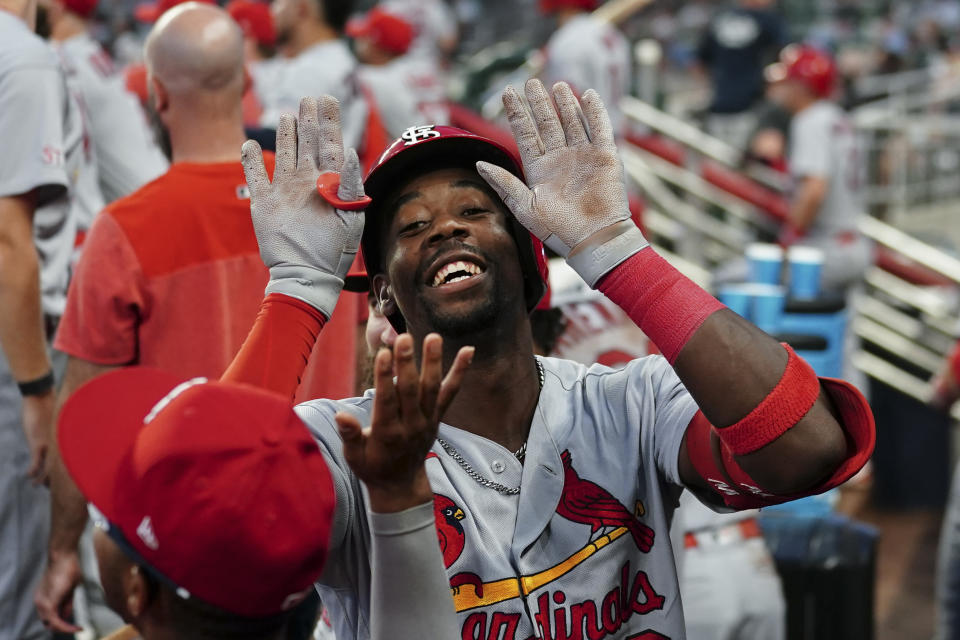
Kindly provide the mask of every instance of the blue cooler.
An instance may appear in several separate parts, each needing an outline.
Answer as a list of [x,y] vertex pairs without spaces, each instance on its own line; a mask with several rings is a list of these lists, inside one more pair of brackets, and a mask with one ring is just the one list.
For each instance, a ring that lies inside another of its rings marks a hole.
[[848,317],[845,298],[839,296],[814,300],[788,300],[782,318],[780,331],[785,334],[794,334],[808,336],[819,336],[826,340],[826,350],[802,354],[798,347],[793,348],[812,365],[819,376],[840,378],[843,370],[844,342]]

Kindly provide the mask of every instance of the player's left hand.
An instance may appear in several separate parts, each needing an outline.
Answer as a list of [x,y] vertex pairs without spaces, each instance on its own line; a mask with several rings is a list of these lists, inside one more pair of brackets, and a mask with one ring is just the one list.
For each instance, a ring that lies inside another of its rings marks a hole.
[[646,242],[630,218],[623,168],[615,145],[612,125],[601,99],[594,90],[588,90],[579,101],[565,82],[553,86],[553,100],[540,80],[532,79],[526,83],[526,94],[530,107],[528,111],[514,87],[507,87],[503,94],[505,110],[519,148],[527,185],[504,169],[485,162],[479,162],[477,168],[481,175],[501,197],[518,220],[549,247],[570,261],[584,279],[592,285],[615,264],[583,265],[576,263],[575,257],[627,234],[634,245],[646,246]]
[[370,427],[364,428],[355,416],[343,411],[335,416],[343,442],[344,456],[353,471],[367,486],[371,511],[383,513],[402,511],[432,500],[432,493],[426,473],[425,459],[436,439],[439,422],[458,391],[466,369],[472,359],[474,351],[472,347],[465,347],[458,352],[446,376],[442,372],[442,338],[434,333],[424,338],[421,369],[418,373],[414,355],[414,340],[408,333],[397,338],[392,351],[381,348],[374,362],[375,388],[374,408]]

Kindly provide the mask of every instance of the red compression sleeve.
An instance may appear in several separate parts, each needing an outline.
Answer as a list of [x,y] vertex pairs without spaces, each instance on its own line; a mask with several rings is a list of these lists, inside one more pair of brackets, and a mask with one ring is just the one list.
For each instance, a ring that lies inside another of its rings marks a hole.
[[950,371],[953,377],[954,384],[960,386],[960,343],[957,344],[950,358]]
[[681,349],[708,316],[725,306],[700,287],[684,276],[648,246],[635,254],[608,274],[599,282],[598,289],[624,310],[627,314],[658,348],[672,365]]
[[317,338],[326,321],[325,317],[310,305],[297,299],[281,294],[270,294],[263,301],[253,326],[240,350],[222,377],[223,381],[248,384],[283,394],[293,398]]

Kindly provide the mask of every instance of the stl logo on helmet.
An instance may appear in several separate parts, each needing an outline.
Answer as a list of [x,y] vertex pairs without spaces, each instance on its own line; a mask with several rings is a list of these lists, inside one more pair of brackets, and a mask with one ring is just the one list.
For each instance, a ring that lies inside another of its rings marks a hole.
[[405,130],[400,136],[404,141],[405,146],[413,145],[428,139],[441,136],[440,132],[435,130],[435,125],[423,125],[419,126],[412,126]]

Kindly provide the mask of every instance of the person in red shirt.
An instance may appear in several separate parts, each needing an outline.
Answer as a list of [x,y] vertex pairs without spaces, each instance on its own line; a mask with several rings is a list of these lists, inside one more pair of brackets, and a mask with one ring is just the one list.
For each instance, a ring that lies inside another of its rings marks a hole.
[[[248,191],[237,154],[244,140],[240,102],[246,84],[242,54],[243,34],[228,14],[215,6],[190,4],[170,9],[158,21],[145,45],[150,89],[159,123],[169,132],[173,163],[166,174],[104,210],[93,224],[71,288],[55,346],[70,355],[60,399],[65,400],[84,383],[112,369],[135,364],[155,367],[185,378],[221,376],[255,320],[269,276],[260,256],[250,216]],[[80,575],[77,544],[86,521],[84,503],[55,452],[53,456],[51,554],[48,569],[35,599],[42,616],[55,630],[76,631],[59,615]],[[342,354],[325,367],[308,366],[299,390],[299,397],[345,396],[353,393],[356,297],[343,297],[317,347]],[[272,173],[273,157],[266,158]]]

